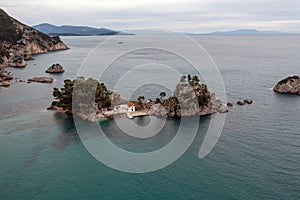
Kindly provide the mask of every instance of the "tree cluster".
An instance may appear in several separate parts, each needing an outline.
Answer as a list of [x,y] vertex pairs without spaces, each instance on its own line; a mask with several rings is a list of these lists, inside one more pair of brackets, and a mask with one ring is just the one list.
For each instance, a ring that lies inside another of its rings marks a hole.
[[[60,107],[64,109],[68,115],[72,115],[73,110],[72,109],[76,109],[75,112],[79,112],[85,114],[87,114],[95,109],[95,105],[99,109],[111,108],[111,101],[110,97],[111,93],[104,84],[105,83],[100,83],[94,79],[90,78],[86,80],[74,80],[72,81],[68,79],[64,81],[64,86],[60,89],[54,87],[53,94],[55,98],[55,102],[54,100],[51,105]],[[75,106],[71,107],[73,103]]]

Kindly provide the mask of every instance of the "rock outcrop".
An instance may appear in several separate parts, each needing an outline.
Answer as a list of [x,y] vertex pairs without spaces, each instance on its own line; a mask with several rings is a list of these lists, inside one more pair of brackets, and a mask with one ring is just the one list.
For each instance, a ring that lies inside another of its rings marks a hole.
[[148,113],[150,115],[157,116],[165,118],[167,117],[168,111],[164,108],[162,104],[158,103],[153,105],[152,105],[149,110]]
[[243,101],[237,101],[237,105],[245,105],[245,102]]
[[252,104],[253,102],[253,100],[249,99],[245,99],[244,102],[248,104]]
[[57,63],[58,64],[54,64],[47,69],[46,72],[47,73],[63,73],[64,71],[63,67],[59,64]]
[[19,58],[14,60],[8,65],[11,67],[19,68],[23,68],[27,66],[27,64],[25,62],[24,58]]
[[228,107],[233,107],[233,104],[229,102],[227,104]]
[[35,77],[27,80],[29,81],[27,82],[32,82],[47,83],[52,83],[53,82],[53,78],[49,77]]
[[26,61],[35,60],[32,56],[28,54],[24,54],[24,60]]
[[273,91],[278,92],[276,93],[287,94],[291,94],[300,95],[300,77],[298,76],[290,76],[278,82],[274,88],[273,87]]
[[11,73],[5,70],[0,70],[0,86],[5,87],[9,87],[10,85],[10,81],[13,80],[14,77],[11,75]]
[[[227,106],[223,105],[222,101],[216,98],[214,93],[210,93],[207,88],[207,85],[203,84],[199,84],[198,76],[194,78],[195,82],[189,79],[185,81],[185,77],[182,77],[180,83],[178,83],[174,92],[173,96],[169,97],[168,99],[162,100],[151,106],[149,113],[150,115],[154,115],[156,116],[173,118],[176,117],[185,117],[197,115],[204,116],[212,114],[217,112],[224,113],[228,112]],[[147,104],[153,104],[152,102]]]
[[28,60],[32,59],[29,54],[36,54],[45,53],[49,51],[62,50],[68,49],[68,47],[61,41],[59,37],[51,37],[32,28],[22,23],[11,17],[0,8],[0,67],[7,67],[11,65],[16,65],[13,62],[15,56],[21,56],[24,60]]
[[216,110],[220,113],[227,113],[228,111],[227,107],[222,105],[221,107]]

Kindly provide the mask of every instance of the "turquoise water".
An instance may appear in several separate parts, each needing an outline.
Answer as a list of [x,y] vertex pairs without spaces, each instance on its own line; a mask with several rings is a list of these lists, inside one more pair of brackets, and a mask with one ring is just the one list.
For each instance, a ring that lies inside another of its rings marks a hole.
[[[0,199],[205,199],[300,199],[300,98],[296,96],[275,94],[271,89],[281,78],[293,74],[299,74],[300,56],[299,36],[194,36],[208,51],[219,67],[225,84],[228,101],[235,101],[239,99],[250,98],[254,99],[254,104],[241,107],[233,107],[227,115],[225,125],[221,136],[211,153],[203,159],[198,159],[198,152],[205,132],[211,117],[202,118],[199,122],[200,127],[194,143],[182,157],[167,167],[157,171],[143,174],[131,174],[117,171],[102,164],[91,156],[78,138],[73,121],[62,114],[44,110],[52,99],[52,88],[62,86],[62,79],[75,77],[81,63],[88,53],[104,37],[64,37],[63,40],[72,48],[68,51],[56,52],[35,56],[36,60],[30,62],[26,69],[10,69],[16,76],[24,79],[44,74],[44,70],[52,64],[58,62],[64,66],[67,72],[62,75],[52,75],[55,79],[54,84],[23,83],[0,89],[0,128],[1,165],[0,172]],[[108,121],[103,125],[107,134],[115,144],[134,151],[141,152],[158,148],[169,142],[178,126],[178,120],[170,120],[161,134],[151,139],[139,140],[121,135],[114,122]]]

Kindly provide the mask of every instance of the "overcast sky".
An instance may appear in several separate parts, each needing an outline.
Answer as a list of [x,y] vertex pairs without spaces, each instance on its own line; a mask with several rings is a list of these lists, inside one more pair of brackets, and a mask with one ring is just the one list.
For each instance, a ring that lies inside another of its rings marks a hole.
[[119,30],[153,27],[151,28],[165,28],[177,31],[200,33],[223,30],[228,30],[246,28],[254,28],[260,30],[272,30],[288,32],[300,33],[300,0],[31,0],[27,1],[13,0],[1,0],[0,7],[22,22],[29,25],[34,25],[46,22],[58,25],[84,25],[96,27],[104,27]]

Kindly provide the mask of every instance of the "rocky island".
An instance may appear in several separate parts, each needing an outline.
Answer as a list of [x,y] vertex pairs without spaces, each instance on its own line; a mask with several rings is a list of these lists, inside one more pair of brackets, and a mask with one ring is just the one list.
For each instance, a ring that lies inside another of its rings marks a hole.
[[[162,92],[158,95],[161,96],[153,100],[149,99],[146,103],[144,96],[139,96],[137,100],[127,100],[121,97],[120,93],[109,91],[106,87],[104,83],[100,83],[96,80],[90,78],[86,80],[82,77],[74,80],[64,80],[64,87],[60,89],[54,88],[53,92],[54,100],[48,108],[48,110],[55,110],[60,112],[64,112],[71,116],[76,115],[85,120],[90,121],[95,121],[102,118],[113,118],[126,115],[130,118],[138,116],[145,116],[149,115],[167,118],[185,117],[197,115],[203,116],[212,114],[217,112],[224,113],[228,112],[227,106],[223,105],[222,101],[216,98],[215,94],[208,91],[207,85],[201,84],[197,76],[183,76],[177,85],[175,90],[172,96],[166,98],[166,93]],[[90,90],[86,88],[94,88]],[[94,98],[94,102],[90,100]],[[72,106],[73,102],[76,106]]]
[[48,68],[45,72],[48,73],[63,73],[64,71],[63,67],[59,64],[57,63],[58,64],[54,64]]
[[53,82],[53,78],[49,77],[36,77],[28,79],[29,84],[31,82],[46,83],[52,83]]
[[298,76],[290,76],[278,82],[274,88],[273,87],[273,91],[278,92],[276,93],[287,94],[291,94],[300,95],[300,77]]
[[62,42],[58,36],[54,37],[51,37],[43,33],[24,24],[9,16],[4,10],[0,9],[0,68],[7,67],[25,67],[26,65],[25,61],[34,59],[29,55],[36,54],[45,53],[49,51],[64,50],[69,48]]

